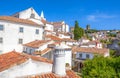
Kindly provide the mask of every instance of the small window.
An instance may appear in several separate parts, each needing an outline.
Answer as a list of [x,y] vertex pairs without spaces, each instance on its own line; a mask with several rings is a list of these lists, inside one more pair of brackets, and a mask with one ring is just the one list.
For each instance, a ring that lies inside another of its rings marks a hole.
[[19,32],[23,33],[24,31],[23,27],[20,27],[19,30]]
[[36,29],[35,33],[38,34],[39,34],[39,29]]
[[86,54],[86,58],[90,58],[89,54]]
[[82,54],[79,54],[79,57],[82,58]]
[[0,25],[0,31],[3,31],[4,29],[3,25]]
[[0,37],[0,43],[3,43],[3,38]]
[[30,17],[31,18],[35,18],[35,14],[32,13]]
[[2,54],[2,50],[0,50],[0,54]]
[[19,44],[23,44],[23,39],[19,39],[19,43],[18,41]]

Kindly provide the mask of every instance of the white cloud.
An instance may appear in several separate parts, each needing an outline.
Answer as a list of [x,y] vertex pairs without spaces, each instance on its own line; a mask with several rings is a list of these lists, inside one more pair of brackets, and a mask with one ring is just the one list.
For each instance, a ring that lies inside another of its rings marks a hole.
[[93,15],[89,15],[88,17],[87,15],[87,20],[92,21],[97,21],[96,18],[97,17]]
[[89,15],[87,16],[87,20],[90,21],[94,22],[99,21],[102,19],[109,19],[117,17],[114,15],[101,14],[96,14],[98,15]]

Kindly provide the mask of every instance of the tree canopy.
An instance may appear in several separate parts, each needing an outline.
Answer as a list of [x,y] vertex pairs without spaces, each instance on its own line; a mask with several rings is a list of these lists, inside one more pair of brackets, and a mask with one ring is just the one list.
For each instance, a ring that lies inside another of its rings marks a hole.
[[78,22],[76,21],[75,21],[74,34],[74,38],[75,40],[79,40],[84,34],[84,30],[80,27]]
[[95,58],[91,60],[87,60],[84,62],[84,66],[82,70],[82,74],[83,78],[120,78],[120,57],[110,58],[112,57],[103,58],[105,57],[99,56],[101,57],[95,57]]

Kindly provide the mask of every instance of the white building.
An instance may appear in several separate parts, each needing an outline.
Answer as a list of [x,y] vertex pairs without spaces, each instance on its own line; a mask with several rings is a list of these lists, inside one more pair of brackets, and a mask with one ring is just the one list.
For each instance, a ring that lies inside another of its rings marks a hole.
[[54,30],[56,32],[69,32],[69,26],[63,21],[61,22],[53,22]]
[[64,31],[64,33],[60,32],[57,32],[56,35],[60,38],[71,38],[71,35],[69,33],[65,33]]
[[43,34],[44,28],[43,30],[43,25],[39,24],[36,23],[30,20],[24,19],[20,19],[15,17],[7,16],[0,16],[0,52],[8,52],[14,50],[21,52],[22,52],[22,45],[20,44],[24,44],[27,43],[31,41],[38,40],[38,39],[41,40],[43,39]]
[[89,42],[81,44],[80,43],[80,47],[85,47],[88,48],[86,47],[91,48],[103,48],[102,45],[103,44],[98,41],[89,41]]
[[75,59],[82,60],[88,59],[92,59],[95,55],[101,55],[105,57],[109,56],[109,49],[103,48],[104,49],[93,48],[89,48],[77,47],[73,47],[72,52],[73,50],[73,54],[75,54]]

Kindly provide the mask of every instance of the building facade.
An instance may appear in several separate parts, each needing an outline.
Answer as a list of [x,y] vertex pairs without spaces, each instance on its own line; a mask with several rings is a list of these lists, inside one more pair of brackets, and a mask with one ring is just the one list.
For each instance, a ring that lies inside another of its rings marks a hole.
[[31,41],[39,39],[40,41],[43,37],[43,33],[44,29],[43,31],[43,26],[38,24],[34,22],[29,20],[21,19],[9,16],[0,16],[0,52],[6,52],[14,50],[21,52],[22,52],[22,46],[21,44],[27,43]]

